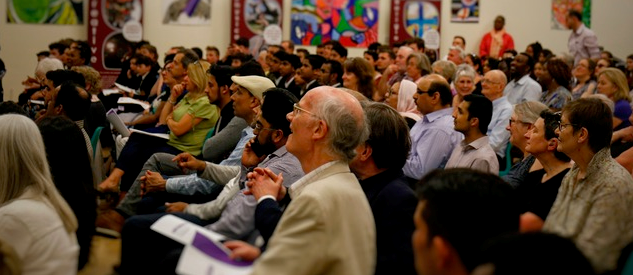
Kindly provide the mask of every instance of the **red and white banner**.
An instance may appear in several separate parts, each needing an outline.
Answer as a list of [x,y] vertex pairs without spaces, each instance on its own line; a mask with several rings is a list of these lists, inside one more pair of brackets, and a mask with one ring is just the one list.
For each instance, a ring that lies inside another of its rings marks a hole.
[[392,0],[392,6],[390,30],[390,43],[401,41],[415,37],[419,37],[424,38],[427,47],[433,49],[439,47],[439,36],[441,17],[441,0]]
[[132,44],[141,40],[143,32],[142,23],[142,0],[89,0],[88,37],[88,42],[91,48],[92,56],[90,63],[102,76],[102,83],[104,88],[111,87],[119,74],[123,60],[132,53]]

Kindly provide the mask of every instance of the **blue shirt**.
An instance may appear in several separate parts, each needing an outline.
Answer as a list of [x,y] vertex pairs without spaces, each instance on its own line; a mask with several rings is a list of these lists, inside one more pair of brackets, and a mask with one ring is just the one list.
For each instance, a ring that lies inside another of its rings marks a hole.
[[503,93],[511,104],[518,104],[527,101],[539,101],[542,93],[542,89],[540,85],[527,74],[526,74],[517,81],[513,80],[508,83],[505,88]]
[[444,167],[454,148],[463,138],[462,134],[454,130],[454,120],[452,116],[453,108],[447,108],[427,114],[413,126],[410,133],[412,142],[411,153],[404,166],[403,171],[406,176],[415,179],[420,179],[427,173],[435,169]]
[[491,146],[497,155],[503,158],[505,155],[505,151],[509,141],[510,133],[506,128],[513,111],[513,107],[505,96],[496,99],[492,102],[493,106],[493,111],[491,121],[488,127],[487,134]]

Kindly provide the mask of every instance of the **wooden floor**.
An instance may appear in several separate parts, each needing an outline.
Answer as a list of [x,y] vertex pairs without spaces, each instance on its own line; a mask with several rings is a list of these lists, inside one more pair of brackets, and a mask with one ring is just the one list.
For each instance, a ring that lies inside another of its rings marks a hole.
[[120,264],[121,246],[121,238],[116,239],[95,235],[92,240],[91,255],[88,263],[77,275],[108,275],[115,274],[113,268]]

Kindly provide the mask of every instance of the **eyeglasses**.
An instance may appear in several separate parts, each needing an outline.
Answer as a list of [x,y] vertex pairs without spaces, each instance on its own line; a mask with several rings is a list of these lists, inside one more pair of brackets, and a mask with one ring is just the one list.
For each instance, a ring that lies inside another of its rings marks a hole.
[[434,91],[429,91],[431,90],[424,91],[418,88],[417,89],[416,93],[420,95],[425,93],[429,95],[430,96],[436,92]]
[[523,124],[525,123],[519,120],[509,119],[509,125],[511,125],[515,123],[519,123]]
[[572,127],[578,126],[578,124],[574,124],[570,123],[564,124],[559,122],[559,126],[558,127],[561,132],[569,126],[574,126]]
[[256,123],[254,128],[255,129],[253,130],[258,132],[264,130],[269,130],[273,131],[278,129],[271,128],[267,128],[263,127],[263,125],[259,123]]
[[493,84],[498,84],[501,82],[497,82],[487,79],[486,80],[485,78],[481,80],[482,84],[484,83]]
[[304,112],[313,116],[318,117],[315,114],[302,108],[297,104],[299,103],[295,103],[294,105],[293,103],[293,116],[297,116],[300,112]]

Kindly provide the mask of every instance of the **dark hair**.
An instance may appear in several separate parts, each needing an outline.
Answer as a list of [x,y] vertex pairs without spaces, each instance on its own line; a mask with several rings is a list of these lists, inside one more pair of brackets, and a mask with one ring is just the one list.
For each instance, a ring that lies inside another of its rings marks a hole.
[[41,51],[37,53],[36,56],[39,57],[41,56],[48,57],[50,56],[50,52],[48,51]]
[[299,53],[303,53],[306,55],[304,56],[309,56],[310,54],[308,50],[303,48],[298,49],[296,50],[297,54]]
[[464,37],[462,36],[457,35],[453,37],[455,38],[453,39],[457,38],[462,40],[464,45],[465,46],[466,46],[466,42]]
[[547,62],[545,66],[548,72],[552,78],[558,85],[570,90],[570,83],[572,78],[570,66],[564,61],[560,59],[551,59]]
[[452,103],[452,93],[450,87],[446,82],[440,81],[433,81],[430,86],[429,89],[429,95],[433,95],[435,93],[439,93],[442,105],[448,105]]
[[19,105],[16,103],[12,101],[3,101],[5,102],[0,102],[0,115],[9,114],[18,114],[23,115],[28,117],[28,113]]
[[522,52],[518,54],[521,55],[525,56],[528,60],[527,59],[527,64],[529,68],[529,71],[532,72],[535,64],[535,59],[533,58],[525,52]]
[[425,42],[422,38],[416,37],[412,37],[414,38],[407,39],[405,43],[406,43],[406,45],[410,44],[414,44],[415,43],[418,49],[425,49]]
[[504,51],[504,53],[508,53],[512,54],[513,58],[514,57],[517,55],[517,51],[513,49],[508,49]]
[[248,39],[243,37],[240,37],[240,38],[236,40],[235,44],[239,46],[243,46],[248,48],[250,44]]
[[537,41],[535,42],[530,44],[527,46],[532,48],[533,55],[533,59],[538,59],[539,56],[541,51],[543,50],[542,45]]
[[323,64],[329,64],[331,67],[331,73],[333,73],[337,74],[337,80],[336,78],[337,83],[342,83],[343,68],[340,62],[334,60],[328,59],[330,60],[326,60]]
[[265,73],[260,63],[252,59],[242,64],[239,68],[233,69],[235,73],[240,75],[241,76],[253,75],[260,76],[265,76]]
[[150,58],[144,55],[140,54],[135,54],[132,58],[132,59],[136,59],[136,63],[137,65],[141,65],[152,66],[154,63]]
[[187,69],[189,65],[199,60],[200,59],[196,53],[190,49],[182,49],[184,50],[179,50],[178,53],[180,53],[184,55],[182,59],[181,58],[181,62],[184,68]]
[[378,52],[374,51],[366,50],[368,51],[364,51],[364,54],[368,54],[368,55],[372,56],[372,57],[375,62],[378,58]]
[[164,64],[165,66],[170,63],[174,61],[173,60],[176,54],[169,54],[164,57]]
[[480,74],[483,74],[483,67],[481,58],[475,54],[471,54],[473,53],[465,55],[468,57],[472,60],[475,71]]
[[510,234],[499,237],[492,240],[484,246],[480,255],[481,259],[479,264],[490,264],[494,265],[494,275],[527,275],[532,274],[551,275],[566,274],[589,275],[595,274],[593,268],[590,263],[571,240],[562,237],[555,234],[536,232],[537,233]]
[[569,18],[570,17],[574,17],[578,19],[580,21],[582,21],[582,13],[580,11],[572,9],[570,9],[568,13]]
[[347,57],[348,53],[348,50],[343,46],[339,43],[334,43],[332,49],[332,51],[334,51],[338,53],[341,57]]
[[[140,46],[141,49],[145,49],[155,56],[155,59],[158,60],[159,56],[159,54],[155,46],[151,45],[149,42]],[[152,61],[154,61],[153,59]]]
[[75,71],[60,69],[57,70],[46,72],[46,78],[51,81],[55,87],[56,87],[67,81],[69,81],[80,87],[85,87],[85,80],[84,76],[80,73]]
[[372,157],[374,162],[378,168],[388,168],[401,169],[404,165],[411,149],[411,142],[408,125],[402,116],[396,110],[385,104],[374,102],[367,102],[362,103],[368,122],[368,126],[370,130],[369,138],[366,142],[372,149]]
[[54,42],[50,44],[49,45],[48,47],[50,51],[57,49],[60,54],[63,54],[66,48],[70,47],[68,46],[70,45],[59,42]]
[[382,46],[380,46],[377,51],[379,54],[382,53],[388,53],[390,59],[395,60],[396,56],[397,55],[393,52],[392,48],[386,45]]
[[218,48],[214,46],[207,46],[206,49],[206,51],[211,51],[215,52],[218,56],[220,56],[220,52]]
[[279,51],[275,53],[272,55],[280,60],[280,62],[286,61],[289,62],[294,69],[298,69],[301,65],[300,58],[297,56],[293,54],[286,53],[285,51]]
[[490,122],[492,117],[492,110],[493,108],[492,103],[489,99],[482,95],[474,94],[470,94],[465,96],[464,97],[464,101],[469,102],[469,105],[467,110],[469,114],[468,120],[474,117],[479,119],[479,129],[482,134],[486,134]]
[[374,51],[377,52],[379,47],[381,47],[381,44],[378,42],[374,42],[370,44],[367,49],[370,51]]
[[63,105],[66,115],[73,121],[79,121],[84,120],[89,111],[90,105],[90,98],[87,92],[83,91],[83,93],[76,84],[69,81],[67,81],[61,84],[59,91],[55,100],[55,106]]
[[488,64],[488,68],[489,66],[490,70],[494,70],[498,69],[498,66],[500,61],[497,59],[490,57],[487,58]]
[[53,181],[56,187],[73,211],[78,220],[77,239],[80,247],[79,258],[79,269],[87,263],[90,253],[90,244],[95,231],[95,224],[97,209],[97,199],[93,181],[91,162],[83,135],[79,127],[69,119],[62,116],[50,116],[42,119],[38,124],[39,129],[42,136]]
[[84,59],[84,64],[82,65],[88,65],[90,64],[91,54],[90,45],[85,41],[78,40],[74,42],[78,44],[77,45],[76,49],[79,50],[79,54],[80,58]]
[[326,60],[324,57],[317,55],[309,55],[305,57],[305,58],[313,69],[319,69],[319,71],[321,67]]
[[353,73],[357,78],[357,91],[364,95],[366,98],[371,98],[376,90],[373,77],[374,69],[369,63],[368,61],[363,58],[359,57],[355,57],[346,60],[343,64],[344,70],[348,72]]
[[[548,60],[553,57],[555,56],[551,50],[547,49],[543,49],[541,52],[541,54],[546,58],[544,59]],[[539,56],[538,58],[540,58]]]
[[201,49],[198,47],[194,47],[190,49],[195,52],[198,56],[200,59],[204,56],[203,53],[202,49]]
[[519,228],[519,220],[520,212],[513,195],[513,188],[496,175],[463,168],[454,168],[456,169],[435,170],[423,177],[418,183],[417,192],[420,201],[424,202],[424,208],[422,212],[422,218],[428,226],[428,238],[430,242],[436,236],[441,236],[453,247],[467,270],[471,271],[477,266],[478,253],[485,242],[493,238],[504,234],[517,232]]
[[588,143],[592,151],[596,153],[602,149],[610,146],[611,142],[613,128],[612,113],[610,107],[601,100],[596,98],[581,98],[576,100],[571,101],[564,106],[562,112],[568,119],[575,132],[579,131],[583,127],[587,129],[589,142]]
[[[558,128],[560,124],[560,114],[551,112],[550,110],[546,109],[540,113],[540,117],[544,119],[544,138],[547,140],[558,137],[555,132]],[[554,149],[554,156],[558,159],[562,161],[569,162],[571,159],[565,154]]]
[[230,76],[234,75],[234,70],[229,66],[225,66],[214,64],[209,68],[210,69],[206,72],[214,77],[219,87],[223,87],[226,86],[230,87],[233,83]]
[[261,115],[267,122],[271,124],[271,127],[282,131],[286,138],[291,132],[289,127],[290,123],[286,118],[287,114],[293,111],[293,105],[299,101],[297,97],[285,89],[279,88],[271,88],[263,92],[263,102],[261,106]]

